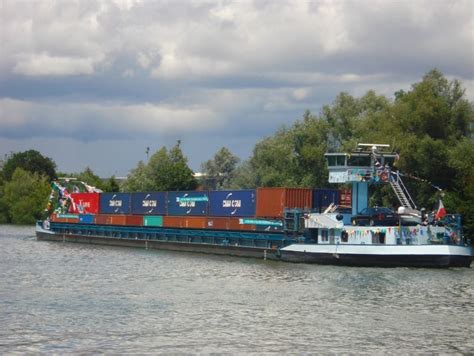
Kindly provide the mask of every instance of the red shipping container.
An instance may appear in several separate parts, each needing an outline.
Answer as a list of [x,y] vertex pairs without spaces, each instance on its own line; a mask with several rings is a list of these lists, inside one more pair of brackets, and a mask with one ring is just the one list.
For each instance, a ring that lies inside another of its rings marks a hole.
[[101,225],[127,225],[127,216],[125,215],[104,214],[101,214],[95,216],[95,223]]
[[163,227],[178,228],[194,228],[203,229],[207,228],[207,217],[193,216],[163,216]]
[[340,192],[340,200],[339,205],[349,207],[353,206],[352,205],[352,193],[351,189],[341,189]]
[[126,225],[135,226],[143,226],[143,216],[126,215]]
[[255,231],[257,226],[250,224],[241,224],[240,222],[241,218],[235,217],[209,217],[207,223],[207,228],[217,230],[236,230]]
[[78,223],[79,221],[79,217],[78,215],[68,214],[53,214],[50,216],[50,220],[51,222],[66,223]]
[[312,189],[306,188],[257,188],[257,199],[256,216],[259,217],[269,218],[276,217],[283,217],[285,208],[290,208],[311,209],[312,201]]
[[72,193],[71,198],[73,203],[69,208],[69,213],[82,214],[99,214],[99,202],[100,198],[99,193]]

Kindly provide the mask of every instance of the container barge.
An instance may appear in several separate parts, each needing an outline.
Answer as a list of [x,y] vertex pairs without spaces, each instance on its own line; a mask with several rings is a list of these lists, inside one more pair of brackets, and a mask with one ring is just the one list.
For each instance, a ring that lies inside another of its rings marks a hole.
[[[399,177],[384,170],[382,178],[376,167],[379,160],[390,159],[392,155],[378,152],[376,145],[368,152],[357,150],[357,166],[351,165],[349,158],[355,155],[328,155],[329,180],[333,182],[353,182],[352,190],[285,188],[261,188],[254,190],[120,193],[69,193],[67,188],[56,182],[51,197],[56,195],[59,206],[49,218],[36,224],[37,240],[108,245],[217,254],[294,262],[356,266],[401,267],[470,267],[474,254],[470,242],[463,237],[459,216],[451,215],[429,223],[424,222],[410,203],[411,199],[401,188]],[[353,226],[351,217],[368,205],[368,185],[375,181],[380,184],[390,184],[403,192],[398,194],[402,207],[395,226],[384,225],[384,221],[366,226]],[[349,199],[353,211],[344,214],[337,211],[337,205]],[[416,213],[408,218],[402,214],[407,211]],[[360,164],[368,156],[366,166]]]

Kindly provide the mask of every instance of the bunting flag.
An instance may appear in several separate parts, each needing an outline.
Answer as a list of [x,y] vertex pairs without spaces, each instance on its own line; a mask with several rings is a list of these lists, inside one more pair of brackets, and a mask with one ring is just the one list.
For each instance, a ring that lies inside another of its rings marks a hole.
[[441,199],[440,199],[439,203],[439,207],[435,216],[436,220],[439,220],[443,218],[446,214],[446,209],[445,209]]

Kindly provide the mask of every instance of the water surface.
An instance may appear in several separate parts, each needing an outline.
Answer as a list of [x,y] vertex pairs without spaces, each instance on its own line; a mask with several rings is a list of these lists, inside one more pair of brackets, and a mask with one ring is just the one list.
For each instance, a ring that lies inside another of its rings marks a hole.
[[440,270],[399,268],[392,269],[339,267],[298,264],[188,253],[36,241],[33,227],[0,226],[0,352],[41,353],[236,353],[392,353],[474,353],[474,268]]

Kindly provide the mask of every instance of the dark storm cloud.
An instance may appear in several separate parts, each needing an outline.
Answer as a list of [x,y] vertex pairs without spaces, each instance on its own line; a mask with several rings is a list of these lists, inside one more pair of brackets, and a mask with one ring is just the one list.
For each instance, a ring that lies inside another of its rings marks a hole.
[[[108,147],[113,141],[130,147],[123,164],[132,168],[143,150],[134,147],[146,145],[157,148],[180,139],[194,169],[222,146],[226,146],[244,158],[249,155],[258,139],[301,117],[306,108],[317,114],[323,105],[330,104],[341,90],[359,96],[371,89],[390,97],[398,89],[407,89],[432,68],[438,68],[449,78],[459,78],[467,88],[468,97],[473,98],[474,24],[474,4],[469,1],[362,1],[277,2],[273,1],[235,2],[124,1],[65,2],[59,1],[24,2],[4,1],[0,11],[2,51],[0,58],[0,128],[1,150],[23,149],[28,142],[47,150],[53,139],[62,140],[65,150],[83,143],[75,158],[79,162],[89,161],[91,168],[113,173],[89,153],[95,150],[113,153]],[[59,163],[65,166],[65,156],[56,152]]]

